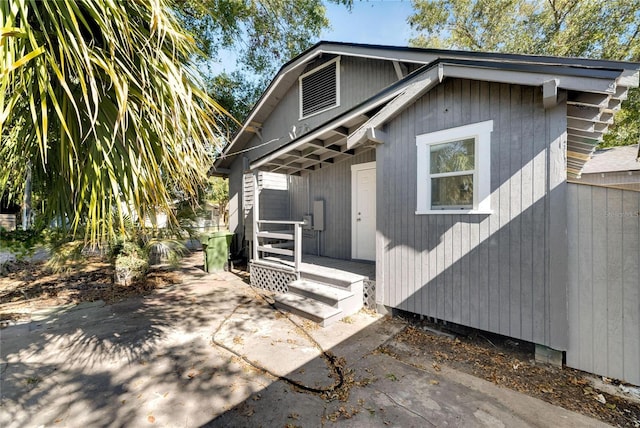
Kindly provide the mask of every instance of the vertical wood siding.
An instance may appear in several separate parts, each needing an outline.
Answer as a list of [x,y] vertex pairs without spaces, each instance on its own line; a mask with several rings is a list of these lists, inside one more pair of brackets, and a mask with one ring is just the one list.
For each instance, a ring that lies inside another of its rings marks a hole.
[[[538,343],[565,349],[566,311],[561,309],[566,293],[566,282],[561,284],[562,272],[550,273],[551,263],[546,247],[550,239],[557,243],[559,261],[564,260],[561,237],[549,237],[550,231],[562,228],[567,209],[559,197],[551,205],[550,192],[563,192],[564,173],[551,165],[563,162],[566,122],[563,104],[545,111],[540,88],[456,79],[450,79],[437,86],[392,121],[386,128],[390,140],[377,148],[379,202],[378,207],[378,302],[388,306]],[[495,121],[491,141],[491,206],[493,213],[489,215],[466,215],[444,214],[416,215],[416,152],[415,137],[420,134],[456,127],[486,120]],[[558,320],[550,314],[552,295],[561,300],[554,304]],[[564,267],[554,263],[553,269],[566,269],[566,259]]]
[[350,159],[313,172],[307,176],[309,190],[307,203],[310,208],[314,200],[323,200],[325,204],[325,230],[319,233],[319,238],[316,237],[305,239],[303,251],[316,254],[318,245],[315,239],[320,239],[320,255],[340,259],[351,259],[351,165],[375,161],[375,150],[370,150],[354,156]]
[[[244,234],[244,239],[250,240],[252,231],[252,188],[246,186],[242,176],[247,162],[252,162],[270,152],[289,143],[293,134],[299,135],[350,109],[396,81],[397,77],[392,64],[387,61],[371,59],[343,57],[341,61],[340,77],[341,89],[341,102],[339,107],[303,120],[299,121],[299,98],[298,83],[297,79],[283,98],[268,101],[277,104],[270,116],[263,124],[261,134],[253,137],[248,147],[269,143],[261,147],[248,151],[236,159],[231,166],[230,181],[230,198],[236,197],[237,210],[230,222],[238,235]],[[302,215],[309,212],[311,197],[308,193],[308,179],[304,177],[290,177],[290,184],[294,184],[289,194],[290,213],[288,218],[300,220]],[[336,248],[350,246],[350,225],[344,238],[340,235],[340,241],[346,238],[347,242],[329,244],[330,254],[349,254],[343,258],[350,258],[350,251]],[[316,249],[315,238],[306,240],[305,250]],[[332,200],[339,200],[333,192]],[[350,186],[350,178],[344,184]],[[346,208],[350,213],[350,201]],[[346,190],[350,197],[350,188]],[[332,230],[337,225],[331,225]],[[340,225],[339,230],[345,229]],[[339,224],[345,220],[338,220]],[[347,163],[338,165],[351,165]]]
[[568,272],[569,344],[567,352],[567,365],[586,371],[623,380],[638,385],[640,379],[640,193],[631,191],[577,184],[568,184],[568,218],[569,268]]
[[389,61],[362,58],[342,57],[340,65],[340,106],[301,120],[299,118],[299,94],[298,79],[294,82],[288,91],[281,99],[267,120],[263,124],[261,133],[262,141],[257,136],[252,139],[250,145],[257,146],[263,142],[272,141],[272,143],[247,153],[246,155],[252,161],[290,142],[292,136],[299,136],[356,106],[398,80],[393,67]]

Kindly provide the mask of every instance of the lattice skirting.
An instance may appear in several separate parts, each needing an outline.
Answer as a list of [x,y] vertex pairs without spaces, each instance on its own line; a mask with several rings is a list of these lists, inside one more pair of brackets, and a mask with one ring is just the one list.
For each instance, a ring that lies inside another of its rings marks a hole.
[[376,307],[375,299],[376,295],[375,291],[376,287],[376,283],[374,280],[364,279],[363,296],[363,302],[364,306],[374,310]]
[[252,286],[278,293],[288,293],[288,284],[297,279],[297,275],[293,272],[256,263],[251,262],[250,267],[250,281]]

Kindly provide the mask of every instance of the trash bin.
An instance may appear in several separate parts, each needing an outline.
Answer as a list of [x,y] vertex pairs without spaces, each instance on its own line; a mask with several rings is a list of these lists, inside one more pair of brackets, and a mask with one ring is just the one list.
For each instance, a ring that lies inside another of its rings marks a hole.
[[204,256],[204,268],[206,272],[217,272],[225,270],[228,262],[229,250],[233,235],[233,233],[223,231],[225,232],[216,232],[205,237],[202,241]]

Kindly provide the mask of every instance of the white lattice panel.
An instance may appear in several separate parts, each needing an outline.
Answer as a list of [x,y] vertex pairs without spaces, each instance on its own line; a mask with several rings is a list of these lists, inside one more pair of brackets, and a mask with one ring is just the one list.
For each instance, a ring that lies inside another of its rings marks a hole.
[[372,309],[376,308],[375,298],[375,294],[376,282],[372,280],[364,280],[363,295],[363,303],[365,307]]
[[259,264],[252,263],[250,270],[250,281],[252,286],[278,293],[288,293],[288,284],[297,279],[296,273],[282,270]]

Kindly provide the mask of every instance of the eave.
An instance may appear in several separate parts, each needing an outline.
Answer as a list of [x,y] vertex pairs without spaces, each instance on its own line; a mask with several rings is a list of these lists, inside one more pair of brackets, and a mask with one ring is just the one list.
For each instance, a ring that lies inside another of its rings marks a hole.
[[[383,126],[416,99],[445,77],[459,78],[542,87],[545,108],[567,101],[567,178],[579,177],[583,166],[612,123],[614,114],[626,98],[629,87],[638,86],[640,64],[616,61],[459,51],[438,50],[328,42],[320,42],[283,66],[249,115],[243,126],[216,164],[216,168],[229,168],[234,154],[244,150],[257,129],[264,122],[310,61],[322,55],[340,55],[392,61],[399,77],[403,76],[403,64],[416,63],[426,65],[393,85],[394,91],[385,90],[382,98],[379,93],[355,108],[301,136],[253,163],[249,167],[291,174],[303,174],[350,157],[355,151],[384,142]],[[420,74],[425,80],[419,84],[414,78]]]

